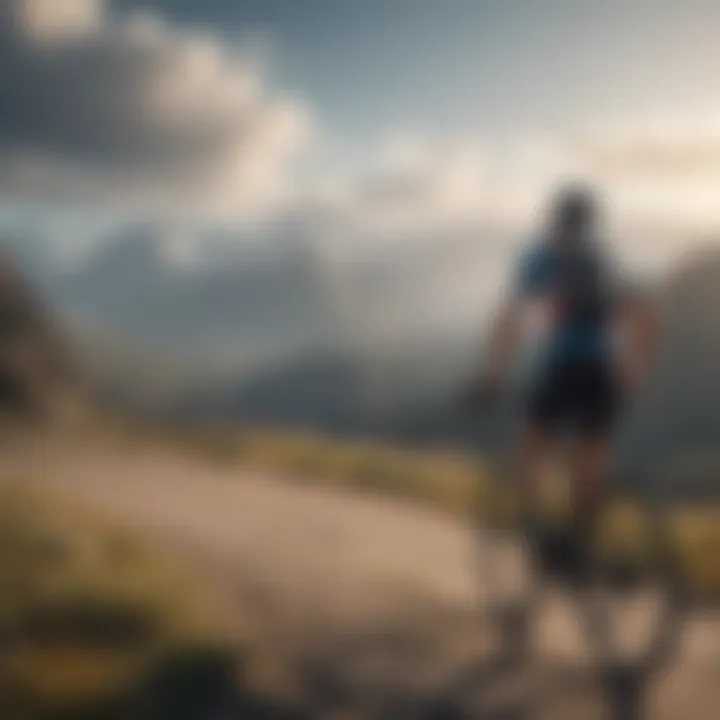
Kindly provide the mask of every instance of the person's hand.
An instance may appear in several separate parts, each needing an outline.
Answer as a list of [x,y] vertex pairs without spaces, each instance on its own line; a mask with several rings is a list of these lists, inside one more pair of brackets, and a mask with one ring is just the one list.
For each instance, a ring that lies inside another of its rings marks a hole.
[[487,374],[479,378],[468,388],[463,397],[463,404],[468,408],[474,410],[484,410],[494,407],[502,397],[504,390],[504,384],[502,380],[499,376]]
[[616,381],[622,403],[631,403],[641,389],[645,375],[643,368],[638,363],[622,362],[619,366],[616,373]]

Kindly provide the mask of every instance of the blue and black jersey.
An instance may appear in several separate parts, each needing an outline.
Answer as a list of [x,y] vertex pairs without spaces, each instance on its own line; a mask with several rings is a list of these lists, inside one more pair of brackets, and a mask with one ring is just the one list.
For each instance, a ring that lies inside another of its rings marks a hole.
[[612,427],[620,405],[614,370],[615,326],[616,309],[628,286],[609,256],[596,245],[588,243],[570,247],[547,241],[541,241],[533,246],[521,257],[516,275],[515,292],[521,299],[539,301],[545,310],[549,328],[549,335],[540,353],[540,364],[535,366],[528,397],[528,414],[533,421],[548,431],[569,425],[582,432],[602,435]]
[[609,358],[613,344],[613,317],[615,308],[623,292],[623,286],[618,269],[607,254],[601,251],[597,245],[588,243],[578,247],[566,248],[545,240],[533,244],[521,257],[516,272],[515,293],[522,299],[543,301],[549,314],[550,329],[543,355],[556,361],[591,359],[600,360]]

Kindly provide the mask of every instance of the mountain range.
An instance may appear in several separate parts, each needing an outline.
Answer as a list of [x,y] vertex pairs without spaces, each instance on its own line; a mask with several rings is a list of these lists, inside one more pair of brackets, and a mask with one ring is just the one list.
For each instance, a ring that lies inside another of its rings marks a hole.
[[[336,433],[360,433],[418,443],[502,444],[502,423],[480,422],[459,408],[456,401],[479,353],[481,320],[497,282],[488,279],[503,255],[490,236],[483,244],[460,230],[441,243],[428,238],[415,244],[411,253],[399,246],[381,248],[374,253],[329,252],[290,224],[277,227],[269,241],[240,243],[226,235],[191,237],[168,234],[147,223],[131,227],[103,241],[89,256],[57,269],[40,242],[13,245],[14,258],[58,316],[89,382],[108,397],[136,411],[158,413],[177,420],[217,419],[308,427]],[[710,245],[689,255],[659,283],[657,295],[664,320],[662,349],[651,380],[625,422],[618,455],[627,466],[670,466],[689,457],[711,456],[720,445],[720,249]]]

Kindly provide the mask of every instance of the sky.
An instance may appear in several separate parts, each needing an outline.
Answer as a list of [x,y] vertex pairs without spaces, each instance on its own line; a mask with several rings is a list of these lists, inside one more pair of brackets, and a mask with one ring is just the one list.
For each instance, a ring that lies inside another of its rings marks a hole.
[[[600,3],[589,0],[403,0],[337,3],[332,0],[256,0],[249,2],[226,0],[161,0],[153,6],[182,24],[202,24],[221,34],[265,40],[274,75],[312,102],[327,130],[362,146],[390,132],[474,135],[489,138],[571,131],[579,127],[608,122],[641,122],[654,115],[683,116],[705,111],[719,93],[715,69],[720,56],[716,41],[720,10],[712,0],[610,0]],[[118,7],[143,7],[147,1],[123,0]]]
[[[331,123],[360,138],[367,133],[381,133],[394,125],[449,131],[501,132],[509,127],[531,131],[607,115],[671,110],[686,103],[695,105],[718,91],[713,69],[718,59],[715,37],[720,11],[712,0],[611,0],[599,3],[588,0],[455,0],[439,3],[432,0],[402,0],[337,3],[332,0],[256,0],[249,2],[226,0],[162,0],[154,6],[182,23],[203,23],[221,33],[255,35],[267,40],[279,75],[317,102]],[[119,7],[139,7],[147,3],[126,0]]]
[[667,185],[683,184],[674,204],[681,220],[715,222],[712,202],[679,197],[720,173],[720,89],[715,70],[720,60],[716,31],[720,24],[720,7],[711,0],[467,0],[372,0],[340,3],[333,0],[35,0],[0,0],[0,24],[6,37],[0,90],[3,108],[0,119],[0,188],[7,205],[28,200],[82,211],[133,203],[133,185],[149,206],[244,211],[288,202],[288,193],[311,195],[336,184],[354,185],[348,192],[383,180],[382,173],[421,173],[449,152],[474,157],[460,173],[490,176],[490,184],[523,185],[523,176],[537,179],[523,192],[537,194],[542,183],[571,174],[587,174],[624,196],[667,192]]
[[[53,261],[86,257],[111,239],[133,237],[141,224],[146,237],[162,236],[162,255],[175,267],[217,256],[219,244],[311,243],[326,267],[338,263],[357,268],[359,257],[381,269],[404,266],[402,302],[412,308],[418,295],[435,286],[430,306],[461,312],[464,304],[482,301],[475,287],[493,288],[519,240],[531,232],[549,192],[568,178],[594,183],[607,201],[610,234],[621,239],[624,253],[647,265],[670,262],[700,238],[720,234],[720,43],[720,4],[707,0],[209,0],[0,0],[0,231],[31,248],[53,248]],[[427,267],[443,267],[439,285]]]

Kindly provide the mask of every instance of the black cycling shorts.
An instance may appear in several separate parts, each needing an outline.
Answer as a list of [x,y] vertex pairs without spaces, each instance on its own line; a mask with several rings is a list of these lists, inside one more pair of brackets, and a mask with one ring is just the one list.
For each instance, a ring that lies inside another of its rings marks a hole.
[[612,364],[604,359],[584,359],[558,362],[551,365],[538,377],[529,394],[527,413],[530,421],[544,430],[553,432],[566,430],[591,435],[602,435],[610,433],[615,425],[620,407],[620,394]]

